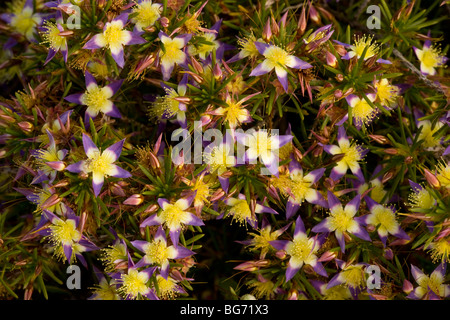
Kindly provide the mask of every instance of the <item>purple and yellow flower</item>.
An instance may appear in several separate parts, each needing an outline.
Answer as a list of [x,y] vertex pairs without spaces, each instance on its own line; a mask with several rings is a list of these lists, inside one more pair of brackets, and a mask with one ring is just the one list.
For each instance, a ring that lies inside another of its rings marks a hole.
[[376,202],[367,195],[364,199],[370,211],[370,214],[363,216],[357,218],[359,222],[364,225],[372,225],[376,227],[378,226],[377,231],[380,238],[384,246],[386,245],[387,238],[389,234],[401,239],[410,240],[410,237],[400,227],[400,225],[397,220],[395,208],[391,207],[387,207],[380,204]]
[[308,52],[311,52],[318,48],[319,46],[329,40],[334,31],[331,24],[330,24],[319,28],[313,32],[305,39],[302,40],[306,44],[306,48]]
[[258,42],[264,41],[261,38],[257,39],[256,38],[252,32],[248,37],[242,38],[238,38],[237,42],[238,44],[241,48],[238,54],[235,55],[227,61],[227,63],[231,63],[245,58],[247,57],[250,59],[255,59],[259,56],[259,52],[255,44],[258,40]]
[[418,141],[423,140],[421,147],[433,149],[438,147],[442,147],[443,142],[443,138],[434,136],[445,124],[441,121],[437,121],[434,125],[430,120],[423,120],[417,122],[417,128],[422,128],[419,134]]
[[278,150],[293,139],[293,135],[276,135],[269,133],[267,130],[261,129],[257,131],[253,130],[252,132],[248,133],[235,132],[236,140],[242,145],[249,146],[245,154],[245,159],[250,163],[255,163],[258,157],[273,176],[279,176],[278,167],[279,169],[279,161]]
[[110,99],[117,93],[123,82],[123,80],[117,80],[112,82],[104,87],[100,87],[93,76],[86,70],[85,75],[86,92],[82,93],[72,94],[65,97],[67,101],[87,106],[85,117],[85,122],[89,124],[89,118],[95,118],[100,112],[108,116],[113,117],[120,118],[121,115],[118,109]]
[[160,270],[160,273],[163,278],[167,280],[168,278],[170,265],[169,263],[169,259],[181,259],[195,254],[196,253],[179,245],[175,247],[172,245],[168,246],[167,240],[163,228],[160,226],[157,231],[152,242],[143,241],[139,240],[133,241],[130,243],[145,254],[143,257],[135,266],[137,268],[149,265],[159,266]]
[[202,42],[195,45],[193,44],[189,45],[187,49],[190,56],[194,56],[198,55],[200,59],[206,62],[210,56],[214,49],[216,53],[217,62],[221,60],[223,56],[223,45],[217,40],[217,36],[221,25],[222,20],[218,20],[211,29],[204,29],[204,32],[200,35],[198,37],[202,38]]
[[287,68],[304,69],[312,68],[312,65],[290,54],[284,49],[274,45],[271,45],[260,42],[255,42],[255,45],[261,55],[262,54],[265,58],[265,60],[253,69],[249,76],[259,76],[267,73],[275,69],[276,74],[279,81],[286,92],[288,91],[288,76]]
[[[343,46],[350,50],[341,58],[347,60],[355,57],[359,60],[367,47],[366,52],[364,56],[364,61],[378,54],[379,50],[379,45],[372,43],[373,39],[373,36],[368,36],[364,36],[356,38],[356,36],[353,45],[346,44]],[[343,43],[337,42],[341,45]]]
[[170,87],[163,83],[161,83],[162,88],[166,91],[166,95],[162,97],[158,97],[152,106],[150,110],[151,113],[160,119],[169,119],[176,116],[177,121],[182,128],[187,128],[186,116],[187,106],[183,99],[186,95],[188,79],[188,75],[186,73],[182,78],[176,89]]
[[26,37],[28,40],[33,41],[34,39],[34,35],[37,26],[41,24],[42,18],[39,13],[34,13],[33,0],[26,0],[23,6],[14,5],[12,13],[5,13],[0,15],[1,19],[10,25],[14,31]]
[[179,295],[182,294],[186,294],[186,291],[179,285],[177,280],[169,276],[166,278],[160,275],[156,275],[156,280],[158,285],[159,293],[159,298],[164,300],[168,300],[173,299]]
[[110,146],[101,153],[98,148],[94,143],[89,136],[83,133],[83,137],[82,137],[84,149],[88,159],[80,161],[74,164],[67,166],[66,170],[76,173],[83,172],[87,174],[92,172],[93,189],[96,197],[98,196],[103,186],[105,177],[111,176],[119,178],[128,178],[132,175],[127,171],[114,164],[119,159],[123,146],[125,140],[122,140]]
[[314,238],[309,238],[306,233],[305,227],[300,215],[296,220],[294,235],[292,241],[282,240],[278,240],[270,241],[270,243],[276,250],[284,250],[290,257],[286,271],[286,282],[292,279],[295,275],[302,267],[304,265],[308,265],[312,266],[315,272],[320,275],[327,277],[328,275],[323,265],[319,262],[316,254],[320,247],[320,244],[316,237]]
[[318,182],[325,172],[325,168],[317,169],[305,174],[300,164],[293,158],[289,164],[289,178],[287,186],[287,192],[289,196],[286,207],[286,218],[289,219],[297,212],[301,205],[305,200],[310,203],[319,205],[326,208],[328,205],[321,193],[313,186]]
[[128,269],[127,273],[120,273],[115,275],[116,279],[115,281],[119,287],[117,290],[126,300],[131,300],[143,297],[145,297],[151,300],[159,300],[155,293],[154,289],[147,285],[149,281],[155,270],[155,268],[148,268],[138,272],[137,267],[133,266]]
[[55,180],[57,172],[65,169],[65,165],[63,161],[68,151],[65,149],[58,150],[53,136],[51,132],[47,129],[46,131],[49,139],[49,144],[47,149],[32,150],[31,154],[37,159],[38,164],[39,168],[36,177],[33,179],[32,184],[39,183],[48,180],[50,184]]
[[440,67],[444,65],[448,60],[448,58],[440,55],[440,50],[432,45],[430,40],[426,40],[421,50],[413,46],[413,49],[417,57],[420,62],[420,68],[421,72],[425,75],[432,75],[432,76],[436,74],[436,67]]
[[86,262],[81,253],[100,249],[96,246],[84,236],[79,228],[80,217],[79,217],[72,213],[67,213],[65,219],[60,218],[48,210],[43,210],[43,214],[42,218],[46,221],[50,222],[49,226],[37,232],[48,239],[54,250],[54,255],[58,258],[71,263],[77,258],[81,261],[83,265],[87,266]]
[[293,222],[290,222],[283,227],[277,230],[272,231],[272,225],[270,224],[265,216],[263,216],[261,228],[257,230],[260,233],[258,234],[251,232],[247,233],[254,238],[247,240],[241,241],[237,241],[237,242],[246,246],[250,248],[250,251],[256,251],[260,252],[260,259],[264,259],[267,253],[271,250],[274,250],[270,243],[270,241],[278,240],[278,237],[282,235],[290,226]]
[[162,47],[159,54],[162,74],[163,74],[163,80],[165,81],[169,80],[170,77],[175,65],[186,66],[188,59],[187,55],[183,50],[192,37],[192,34],[185,34],[174,37],[173,39],[163,32],[161,30],[158,35],[162,45]]
[[355,176],[361,181],[364,182],[365,180],[360,166],[358,162],[362,160],[365,155],[367,154],[368,150],[361,147],[350,142],[343,126],[338,129],[337,141],[339,145],[323,145],[324,151],[332,155],[344,154],[342,159],[338,161],[336,166],[331,170],[330,178],[336,181],[345,175],[349,168]]
[[211,112],[208,114],[221,116],[223,120],[221,121],[224,123],[226,122],[233,131],[237,126],[242,124],[251,122],[253,119],[250,114],[249,110],[245,108],[248,105],[242,105],[253,97],[261,93],[261,92],[254,93],[245,97],[238,101],[235,101],[229,93],[227,92],[225,100],[226,107],[220,107]]
[[412,210],[417,209],[429,209],[433,208],[436,204],[436,200],[426,188],[421,185],[410,180],[409,181],[410,186],[413,191],[408,197],[409,203],[408,203]]
[[43,26],[44,32],[42,32],[42,36],[44,40],[42,43],[49,45],[49,51],[46,60],[43,65],[45,65],[53,59],[59,50],[62,54],[65,62],[67,63],[68,55],[68,49],[67,40],[65,36],[60,34],[65,31],[60,22],[54,23],[50,22],[47,20]]
[[322,295],[324,300],[349,300],[353,298],[351,292],[347,286],[338,285],[330,288],[327,288],[328,283],[317,280],[310,280],[311,283],[316,290]]
[[131,18],[131,22],[135,24],[136,29],[139,31],[143,31],[143,29],[150,27],[154,25],[156,21],[160,19],[163,7],[161,3],[154,3],[150,0],[140,0],[132,9],[133,18]]
[[444,284],[446,273],[446,262],[438,265],[434,271],[429,276],[423,273],[420,269],[413,265],[411,265],[411,272],[416,282],[419,286],[414,289],[407,297],[407,298],[416,300],[420,299],[439,300],[442,298],[446,298],[450,296],[450,285]]
[[147,218],[140,224],[140,227],[159,225],[163,226],[169,230],[171,240],[174,247],[178,247],[179,238],[182,228],[187,225],[198,226],[204,225],[203,221],[194,214],[188,211],[194,199],[194,194],[186,198],[182,198],[171,204],[166,198],[159,198],[158,203],[162,211]]
[[109,273],[113,273],[120,269],[124,269],[128,268],[128,262],[129,254],[125,240],[118,237],[118,236],[114,229],[110,228],[109,227],[109,231],[114,235],[115,239],[114,243],[105,248],[101,249],[101,257],[99,258],[103,263],[105,271]]
[[123,13],[110,22],[107,22],[104,27],[102,33],[97,34],[84,45],[83,49],[94,49],[105,48],[109,49],[113,58],[119,67],[123,68],[125,62],[124,59],[124,50],[123,46],[126,45],[141,44],[146,42],[146,40],[142,38],[138,32],[132,32],[124,29],[128,21],[128,13]]
[[354,235],[359,238],[368,241],[372,241],[368,233],[355,218],[355,216],[359,209],[361,199],[360,194],[356,196],[343,207],[339,200],[332,192],[328,191],[328,200],[330,213],[328,217],[312,228],[312,232],[334,232],[340,246],[342,252],[345,252],[345,233],[349,233]]
[[388,79],[383,78],[379,80],[374,80],[373,84],[376,91],[376,99],[379,100],[381,105],[388,109],[392,109],[397,104],[397,100],[399,95],[400,88],[396,86],[391,84]]
[[256,229],[257,227],[258,221],[254,213],[263,213],[278,214],[276,211],[269,207],[264,205],[260,202],[256,202],[255,205],[254,210],[251,209],[249,204],[244,194],[239,194],[237,198],[231,197],[228,198],[223,202],[230,207],[227,214],[232,216],[232,221],[235,220],[241,225],[247,224],[247,223]]
[[[351,94],[346,97],[346,100],[351,110],[352,117],[356,127],[359,130],[363,126],[368,125],[375,119],[379,112],[378,108],[374,108],[363,98],[361,98],[353,94]],[[376,94],[367,94],[367,98],[372,102],[374,102],[376,98]],[[338,125],[340,125],[350,117],[346,114],[343,119],[339,121]]]
[[336,262],[341,271],[334,276],[329,282],[326,288],[330,289],[334,287],[342,285],[350,290],[352,297],[356,298],[361,290],[361,289],[366,287],[366,279],[365,268],[369,265],[363,262],[354,264],[350,262],[346,262],[336,258]]
[[449,162],[439,161],[436,167],[436,171],[437,171],[436,177],[440,185],[448,189],[450,189],[450,164]]

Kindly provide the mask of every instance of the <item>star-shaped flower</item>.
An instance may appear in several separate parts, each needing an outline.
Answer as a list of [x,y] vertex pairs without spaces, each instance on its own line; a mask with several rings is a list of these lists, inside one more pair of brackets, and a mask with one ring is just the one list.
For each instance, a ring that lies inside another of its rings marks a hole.
[[98,148],[94,143],[89,136],[83,133],[82,137],[84,149],[88,159],[70,165],[65,169],[71,172],[80,173],[78,172],[92,173],[93,188],[95,196],[98,196],[103,186],[105,177],[111,176],[119,178],[126,178],[131,177],[131,174],[113,163],[119,159],[123,146],[125,140],[122,140],[110,146],[101,153]]

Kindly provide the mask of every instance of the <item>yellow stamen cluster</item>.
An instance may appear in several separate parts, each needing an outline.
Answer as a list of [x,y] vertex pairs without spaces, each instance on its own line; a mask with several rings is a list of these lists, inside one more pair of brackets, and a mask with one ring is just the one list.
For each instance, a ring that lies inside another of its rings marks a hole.
[[379,232],[382,232],[383,234],[390,233],[396,233],[398,226],[398,222],[397,222],[395,213],[389,208],[385,207],[381,205],[377,205],[372,209],[372,213],[368,219],[368,223],[375,226],[380,225]]
[[250,58],[256,58],[259,54],[259,52],[256,47],[254,43],[256,41],[256,37],[252,34],[248,37],[246,37],[242,39],[240,37],[237,41],[238,45],[242,47],[241,52],[242,50],[243,56]]
[[433,262],[445,263],[450,262],[450,240],[446,238],[441,239],[431,243],[430,247],[431,255]]
[[387,107],[394,106],[396,101],[398,97],[399,88],[397,86],[391,85],[387,79],[382,79],[380,80],[375,82],[375,87],[377,91],[377,97],[382,105],[386,105]]
[[92,85],[84,94],[82,97],[82,103],[90,108],[95,112],[100,112],[104,107],[107,104],[109,96],[108,95],[104,89],[97,86]]
[[247,285],[249,289],[250,288],[253,288],[251,292],[251,294],[255,296],[258,299],[264,299],[269,300],[274,297],[275,292],[274,291],[276,288],[273,282],[269,280],[264,281],[260,281],[254,280],[256,281],[251,282]]
[[179,208],[176,204],[168,204],[164,210],[163,210],[159,216],[164,222],[164,226],[165,225],[170,229],[174,229],[180,226],[184,219],[186,215],[184,211]]
[[143,272],[139,272],[135,269],[129,269],[127,274],[121,274],[122,286],[118,290],[119,293],[124,296],[131,299],[136,299],[140,295],[144,295],[148,292],[149,288],[148,288],[146,283],[148,282],[149,278],[147,274]]
[[59,35],[60,31],[55,23],[46,20],[44,26],[47,30],[41,34],[44,40],[42,43],[44,44],[47,43],[50,47],[56,51],[57,51],[66,44],[66,40],[65,37]]
[[365,54],[364,59],[365,60],[377,54],[379,50],[379,46],[375,43],[372,43],[373,37],[374,36],[369,36],[369,37],[364,36],[360,38],[355,38],[355,41],[353,46],[353,50],[355,53],[358,59],[361,57],[366,47],[367,47],[367,50]]
[[309,238],[305,235],[302,234],[294,238],[292,242],[287,246],[286,251],[287,254],[297,261],[304,262],[310,259],[312,255],[313,255],[317,252],[319,248],[315,245],[314,240]]
[[376,116],[377,112],[366,100],[362,99],[361,99],[353,106],[352,111],[352,115],[355,120],[362,125],[370,123]]
[[170,118],[176,115],[179,111],[179,101],[173,99],[180,95],[173,89],[169,89],[165,88],[167,94],[162,97],[158,97],[156,101],[152,105],[149,110],[149,115],[160,119],[164,117]]
[[436,176],[441,185],[449,189],[450,187],[450,165],[442,161],[443,162],[439,162],[437,166],[437,172],[438,172]]
[[177,282],[169,276],[166,280],[161,275],[157,275],[156,277],[158,285],[160,299],[167,300],[174,299],[179,293],[177,290]]
[[343,208],[341,206],[337,208],[332,212],[330,211],[330,215],[328,219],[328,222],[333,230],[336,230],[342,233],[348,230],[353,224],[354,223],[353,216]]
[[339,277],[342,279],[343,283],[349,287],[356,288],[360,288],[365,287],[366,282],[363,267],[365,266],[361,265],[350,265],[352,266],[345,267],[341,272]]
[[408,196],[409,204],[412,208],[428,209],[432,208],[434,206],[435,200],[431,194],[424,188],[416,190],[413,190],[415,191]]
[[234,165],[235,161],[234,157],[232,155],[232,151],[224,144],[223,144],[213,147],[210,153],[205,153],[204,155],[205,161],[210,167],[211,172],[215,172],[219,175],[223,174],[230,166]]
[[[75,220],[68,219],[65,221],[61,220],[57,220],[49,227],[51,231],[50,235],[46,237],[48,237],[49,241],[53,247],[55,256],[59,259],[66,260],[66,258],[63,249],[63,245],[70,245],[72,246],[81,239],[81,233],[76,229]],[[74,255],[74,251],[70,260],[73,261]]]
[[167,260],[169,255],[168,252],[166,244],[161,240],[155,240],[148,245],[145,250],[145,254],[151,264],[156,264],[160,265]]
[[154,25],[156,21],[160,18],[161,14],[161,6],[158,4],[152,4],[152,0],[151,2],[146,0],[139,3],[138,2],[131,12],[138,14],[131,20],[140,28],[146,28]]
[[236,220],[241,226],[247,224],[247,219],[251,220],[256,221],[256,218],[252,216],[251,210],[247,202],[248,201],[244,199],[240,199],[236,201],[236,202],[230,209],[230,213],[233,217],[232,216],[232,221]]
[[100,260],[104,263],[106,272],[115,272],[116,270],[116,264],[121,261],[125,261],[127,260],[127,256],[126,247],[125,245],[121,243],[117,243],[106,248],[102,249],[102,254],[100,258]]
[[104,176],[108,175],[111,169],[112,160],[110,154],[106,152],[101,153],[99,152],[95,152],[95,154],[87,160],[86,159],[85,168],[84,172],[88,173],[92,172],[100,174]]
[[265,57],[267,62],[267,67],[271,69],[275,68],[276,67],[285,66],[288,62],[289,57],[289,53],[283,49],[279,47],[275,46],[272,46],[268,48],[264,54]]

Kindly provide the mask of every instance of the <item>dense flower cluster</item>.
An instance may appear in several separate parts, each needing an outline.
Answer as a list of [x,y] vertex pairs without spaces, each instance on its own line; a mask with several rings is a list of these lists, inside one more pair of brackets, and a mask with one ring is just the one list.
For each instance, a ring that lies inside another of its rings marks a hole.
[[450,296],[446,265],[450,259],[450,94],[445,52],[439,45],[445,25],[445,1],[423,9],[413,1],[380,3],[380,28],[369,29],[358,5],[347,6],[347,1],[250,1],[54,0],[11,0],[0,14],[0,81],[3,89],[0,99],[0,159],[1,163],[0,218],[0,298],[30,299],[40,295],[77,295],[65,287],[66,267],[77,264],[92,276],[79,299],[176,299],[184,296],[199,299],[444,299]]

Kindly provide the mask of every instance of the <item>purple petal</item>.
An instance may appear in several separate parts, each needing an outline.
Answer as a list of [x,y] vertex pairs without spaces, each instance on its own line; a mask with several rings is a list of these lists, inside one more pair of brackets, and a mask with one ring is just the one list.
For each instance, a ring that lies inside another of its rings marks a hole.
[[85,84],[87,88],[92,85],[97,85],[97,82],[94,76],[86,70],[85,73]]
[[189,219],[187,223],[186,224],[194,226],[203,226],[204,224],[203,220],[196,216],[195,214],[189,213]]
[[289,67],[297,69],[305,69],[312,68],[312,65],[294,56],[293,59],[294,59],[294,63],[290,65],[289,66]]
[[351,201],[349,201],[345,207],[345,208],[349,207],[353,207],[352,208],[355,212],[359,210],[361,200],[361,196],[360,195],[356,195]]
[[182,34],[184,35],[180,35],[175,38],[180,39],[184,42],[184,46],[185,45],[191,40],[192,36],[192,34]]
[[416,193],[421,191],[422,189],[423,191],[423,187],[419,184],[412,181],[408,179],[409,183],[411,187]]
[[336,181],[343,177],[345,173],[341,173],[338,171],[337,170],[335,166],[330,173],[330,176],[329,176],[332,180]]
[[161,267],[160,272],[161,276],[165,279],[167,279],[169,274],[170,265],[167,260],[166,262],[163,263]]
[[44,63],[44,66],[53,59],[54,56],[56,55],[57,51],[52,48],[50,48],[46,59]]
[[97,34],[91,38],[83,47],[83,49],[98,49],[104,47],[100,45],[98,43],[98,38],[104,35],[100,34]]
[[314,170],[309,173],[308,172],[308,176],[312,176],[313,178],[313,183],[317,183],[323,175],[325,173],[326,169],[327,168],[322,168]]
[[116,105],[114,104],[113,103],[111,111],[106,112],[105,115],[110,116],[108,117],[120,118],[122,117],[120,112]]
[[170,204],[170,203],[167,199],[163,198],[159,198],[157,201],[160,207],[163,208],[164,208],[165,204]]
[[141,37],[138,33],[134,32],[130,32],[130,34],[131,36],[129,41],[124,44],[129,45],[142,44],[148,42],[145,39]]
[[177,228],[179,229],[171,230],[169,232],[170,238],[174,247],[177,248],[179,243],[179,239],[181,231],[181,229]]
[[254,44],[260,54],[264,55],[265,51],[270,47],[268,44],[256,41],[255,40]]
[[131,173],[124,169],[118,166],[113,164],[114,167],[116,172],[113,174],[111,174],[111,176],[119,178],[128,178],[132,176]]
[[301,216],[298,216],[295,223],[296,223],[294,233],[294,238],[300,234],[302,234],[300,233],[306,234],[306,230],[303,222],[301,218]]
[[313,265],[313,268],[316,273],[325,277],[328,277],[328,275],[324,267],[321,262],[316,261]]
[[119,158],[123,148],[123,146],[125,139],[115,143],[107,148],[104,152],[106,151],[111,152],[114,157],[113,158],[113,162],[117,161]]
[[255,210],[256,213],[263,213],[278,214],[278,212],[271,208],[263,205],[261,203],[257,203]]
[[379,204],[378,203],[369,197],[367,196],[365,197],[364,198],[364,199],[370,211],[372,211],[375,206]]
[[297,268],[292,267],[290,263],[289,263],[286,270],[286,282],[290,281],[300,269],[300,268],[297,267]]
[[303,170],[300,163],[292,157],[291,156],[291,160],[289,164],[289,171],[290,173],[297,172],[303,173]]
[[101,190],[104,183],[104,181],[98,182],[94,182],[93,180],[93,184],[92,184],[94,192],[95,197],[99,197],[97,196],[99,195]]
[[350,48],[351,46],[352,45],[341,42],[337,40],[333,40],[334,42],[345,47],[346,48]]
[[63,247],[63,249],[65,256],[69,262],[70,262],[72,255],[72,247],[73,246],[64,244]]
[[389,60],[385,59],[379,59],[375,62],[385,64],[391,64],[393,63]]
[[271,70],[266,69],[264,66],[265,66],[264,62],[262,63],[261,63],[252,70],[249,76],[259,76],[267,73],[271,71]]
[[181,246],[178,246],[176,250],[176,256],[172,258],[175,259],[181,259],[196,254],[195,252]]
[[341,206],[341,202],[340,201],[332,192],[328,191],[327,190],[327,194],[328,202],[330,210],[333,210],[339,206]]
[[83,170],[84,164],[84,160],[83,160],[73,164],[72,164],[66,167],[66,170],[70,172],[77,173],[82,172]]
[[76,94],[72,94],[65,97],[64,99],[69,102],[79,104],[81,105],[82,103],[81,97],[82,97],[84,93],[78,93]]
[[353,231],[353,236],[354,235],[359,238],[368,241],[372,241],[369,234],[366,230],[366,229],[360,226],[359,226],[358,230],[354,232]]
[[225,178],[220,176],[218,176],[218,178],[222,188],[226,194],[228,192],[229,184],[229,178]]
[[290,241],[282,240],[273,240],[268,242],[277,250],[285,250],[287,245],[291,242]]
[[294,203],[289,200],[288,201],[286,207],[286,219],[290,219],[291,217],[295,215],[295,213],[299,210],[300,206],[299,204]]
[[140,240],[135,240],[130,242],[134,247],[143,252],[145,252],[145,246],[149,244],[147,243],[149,242]]
[[349,141],[349,140],[344,127],[342,126],[338,128],[338,130],[337,139],[339,144],[344,143],[348,143]]
[[339,279],[339,275],[340,275],[339,273],[337,274],[329,281],[327,285],[327,289],[329,289],[335,286],[342,284],[342,280]]
[[341,249],[341,252],[344,253],[345,251],[345,238],[343,234],[344,233],[339,232],[335,232],[335,236],[338,242]]
[[83,133],[82,138],[84,149],[87,156],[93,152],[99,152],[99,150],[92,140],[88,135]]
[[286,93],[288,91],[288,87],[289,83],[288,82],[287,73],[286,73],[282,75],[279,75],[277,72],[277,77],[282,86]]
[[312,232],[319,233],[329,232],[331,231],[328,225],[327,217],[319,223],[314,226],[311,230]]
[[143,227],[149,226],[160,225],[161,223],[161,222],[157,214],[153,214],[153,215],[145,219],[140,225],[141,229]]
[[392,234],[396,237],[401,239],[410,240],[410,238],[406,232],[400,228],[398,228],[398,231]]
[[120,15],[113,19],[113,21],[121,21],[124,27],[127,24],[128,20],[129,13],[127,12],[121,14]]
[[124,58],[124,53],[123,46],[121,49],[116,52],[112,52],[111,50],[111,54],[113,58],[117,64],[120,68],[124,68],[123,67],[125,63]]
[[121,80],[117,80],[112,82],[105,87],[109,87],[112,90],[113,94],[116,94],[120,88],[123,83],[124,80],[122,78]]

